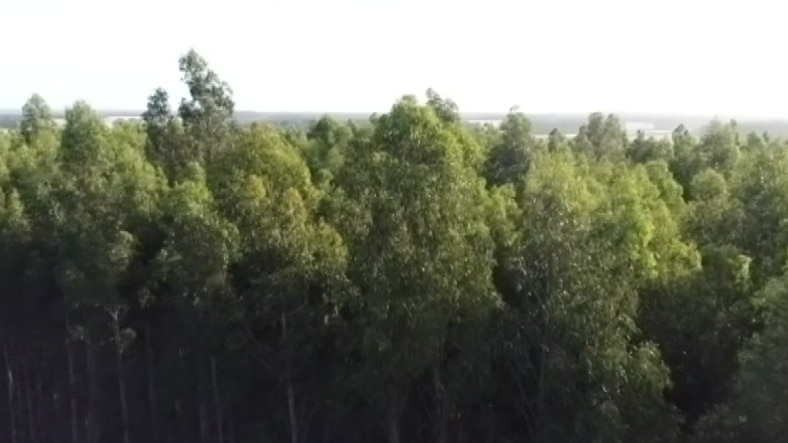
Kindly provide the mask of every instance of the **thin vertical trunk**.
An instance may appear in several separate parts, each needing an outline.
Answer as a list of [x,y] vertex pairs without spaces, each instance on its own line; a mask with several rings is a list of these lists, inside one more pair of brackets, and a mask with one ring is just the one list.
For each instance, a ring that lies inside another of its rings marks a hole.
[[147,369],[148,393],[150,425],[150,434],[154,442],[158,441],[157,437],[156,414],[156,402],[155,379],[154,356],[152,344],[151,328],[150,325],[146,325],[146,347]]
[[[35,403],[39,406],[36,410],[36,422],[39,423],[47,417],[47,404],[44,399],[42,384],[41,367],[39,358],[39,370],[34,373],[36,373],[35,380]],[[39,433],[40,441],[49,441],[46,434],[47,426],[45,426],[37,430]],[[51,405],[54,409],[55,402]]]
[[217,443],[224,443],[223,435],[222,412],[218,382],[216,372],[216,358],[212,355],[210,359],[211,373],[211,378],[214,401],[214,407],[217,431]]
[[485,437],[485,443],[491,443],[495,442],[497,437],[496,432],[496,428],[495,415],[490,407],[487,407],[485,413],[486,418]]
[[281,315],[282,336],[286,354],[286,386],[288,406],[289,421],[290,425],[291,443],[299,443],[299,432],[296,409],[295,391],[293,384],[291,371],[292,371],[290,355],[290,349],[287,343],[288,336],[287,331],[286,314]]
[[287,388],[288,408],[289,416],[291,427],[291,443],[298,443],[298,428],[296,412],[295,397],[294,387],[291,379],[290,374],[287,374]]
[[36,428],[35,424],[36,420],[36,414],[33,405],[32,396],[33,386],[31,373],[29,360],[26,360],[24,370],[25,374],[24,381],[25,386],[24,388],[28,417],[28,431],[29,433],[28,440],[34,443],[37,439]]
[[8,351],[5,343],[3,343],[2,348],[4,361],[6,368],[6,373],[8,393],[9,426],[10,438],[11,443],[17,443],[17,437],[16,420],[14,406],[14,381],[13,374],[8,355]]
[[113,327],[115,343],[115,358],[119,398],[121,409],[121,415],[123,431],[123,443],[130,443],[130,436],[128,410],[128,406],[126,394],[126,386],[123,368],[123,344],[121,338],[118,312],[112,313],[113,321]]
[[[14,385],[16,390],[14,397],[18,408],[15,414],[18,422],[24,420],[24,408],[23,382],[24,384],[23,370],[18,367],[23,365],[18,364]],[[24,436],[24,432],[17,428],[17,437],[21,442],[25,440]]]
[[210,439],[209,434],[208,402],[209,390],[206,384],[206,365],[204,364],[206,361],[202,347],[197,351],[196,359],[198,382],[198,408],[199,430],[199,441],[202,443],[208,443]]
[[70,340],[67,338],[65,343],[68,369],[69,394],[70,412],[71,443],[78,443],[78,419],[76,394],[77,390],[76,383],[76,378],[74,364],[74,359],[72,346]]
[[[207,409],[206,402],[204,396],[202,392],[204,390],[201,386],[200,391],[201,391],[199,403],[199,421],[200,443],[208,443],[209,439],[208,434],[208,428]],[[202,381],[200,384],[202,385]]]
[[437,358],[432,370],[435,407],[436,429],[436,443],[446,443],[448,431],[448,413],[447,400],[445,394],[445,389],[442,382],[441,375],[441,360],[442,346],[439,345],[437,349]]
[[99,408],[99,386],[96,350],[94,345],[89,341],[85,341],[86,353],[86,357],[88,384],[88,404],[86,421],[88,436],[87,443],[99,443],[100,437],[98,412]]
[[183,415],[183,402],[182,397],[184,390],[183,379],[187,373],[185,369],[184,355],[183,348],[179,346],[178,351],[178,360],[179,372],[178,383],[176,383],[176,397],[174,402],[178,432],[180,441],[187,441],[187,427]]
[[396,399],[392,398],[389,405],[386,418],[386,422],[388,443],[400,443],[399,416],[399,403]]

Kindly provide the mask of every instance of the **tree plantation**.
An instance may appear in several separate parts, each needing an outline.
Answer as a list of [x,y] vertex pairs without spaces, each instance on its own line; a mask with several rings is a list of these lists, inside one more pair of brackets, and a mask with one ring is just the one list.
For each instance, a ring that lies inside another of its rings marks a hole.
[[19,126],[0,137],[0,440],[15,443],[322,443],[775,442],[788,430],[788,143],[764,134],[743,135],[735,123],[712,122],[701,135],[678,126],[669,140],[627,136],[617,116],[594,113],[572,138],[554,130],[547,139],[536,138],[527,117],[513,109],[499,127],[466,125],[453,102],[429,90],[425,101],[405,95],[386,112],[361,123],[323,118],[306,128],[236,123],[232,90],[191,50],[178,63],[190,95],[172,109],[167,91],[153,91],[141,122],[121,122],[109,127],[87,103],[77,102],[67,111],[64,126],[56,126],[45,100],[34,94],[25,105]]

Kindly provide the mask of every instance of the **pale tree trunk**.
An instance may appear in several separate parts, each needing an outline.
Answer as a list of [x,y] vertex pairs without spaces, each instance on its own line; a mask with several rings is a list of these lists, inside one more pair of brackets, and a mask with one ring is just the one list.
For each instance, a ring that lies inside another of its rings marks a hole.
[[296,409],[295,391],[292,380],[292,367],[290,355],[290,348],[287,343],[288,336],[287,333],[287,329],[286,314],[281,315],[282,336],[286,354],[286,385],[289,419],[290,425],[291,443],[299,443],[299,430]]
[[13,372],[10,364],[7,347],[5,343],[3,343],[2,348],[4,361],[6,368],[6,374],[8,393],[9,426],[10,438],[11,443],[17,443],[16,415],[14,408],[14,383]]
[[214,400],[214,405],[217,433],[217,443],[224,443],[223,434],[222,413],[219,388],[216,372],[216,358],[212,355],[210,359],[212,388]]
[[146,346],[148,390],[150,425],[151,436],[154,442],[158,441],[157,437],[156,416],[156,402],[155,379],[154,356],[152,344],[151,330],[150,325],[146,325]]
[[121,417],[123,429],[123,443],[130,443],[130,436],[128,412],[128,406],[126,392],[126,386],[123,368],[123,345],[120,331],[119,314],[117,310],[110,313],[114,335],[115,345],[115,361],[116,367],[119,398],[121,409]]
[[287,388],[288,408],[289,416],[291,427],[291,443],[298,443],[298,439],[299,431],[298,427],[296,410],[295,399],[295,394],[293,384],[291,379],[290,374],[287,374]]

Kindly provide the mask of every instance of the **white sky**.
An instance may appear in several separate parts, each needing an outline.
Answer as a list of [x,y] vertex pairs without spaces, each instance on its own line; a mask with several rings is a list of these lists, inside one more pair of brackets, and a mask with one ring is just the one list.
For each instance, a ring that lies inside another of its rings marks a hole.
[[787,10],[779,0],[519,0],[151,0],[0,0],[0,108],[20,108],[28,96],[37,91],[56,109],[83,98],[98,109],[142,109],[151,90],[162,85],[178,98],[185,92],[179,82],[177,58],[193,46],[234,89],[238,109],[273,111],[383,111],[406,92],[422,95],[429,86],[455,100],[463,111],[506,111],[515,104],[525,112],[663,112],[788,117],[788,66],[784,47],[788,41]]

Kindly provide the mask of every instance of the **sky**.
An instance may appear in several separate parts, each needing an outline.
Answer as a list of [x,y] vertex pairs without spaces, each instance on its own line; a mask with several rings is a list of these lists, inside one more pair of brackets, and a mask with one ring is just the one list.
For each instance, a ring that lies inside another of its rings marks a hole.
[[215,72],[233,88],[238,109],[263,111],[384,112],[403,94],[423,95],[428,87],[455,101],[464,112],[505,112],[515,104],[526,113],[569,112],[643,112],[788,118],[788,65],[785,54],[788,29],[783,23],[788,7],[775,0],[519,0],[129,0],[7,0],[0,10],[0,109],[19,109],[32,92],[42,95],[54,110],[84,99],[96,109],[144,109],[147,97],[159,85],[178,98],[185,94],[177,64],[178,57],[192,48],[206,58]]

